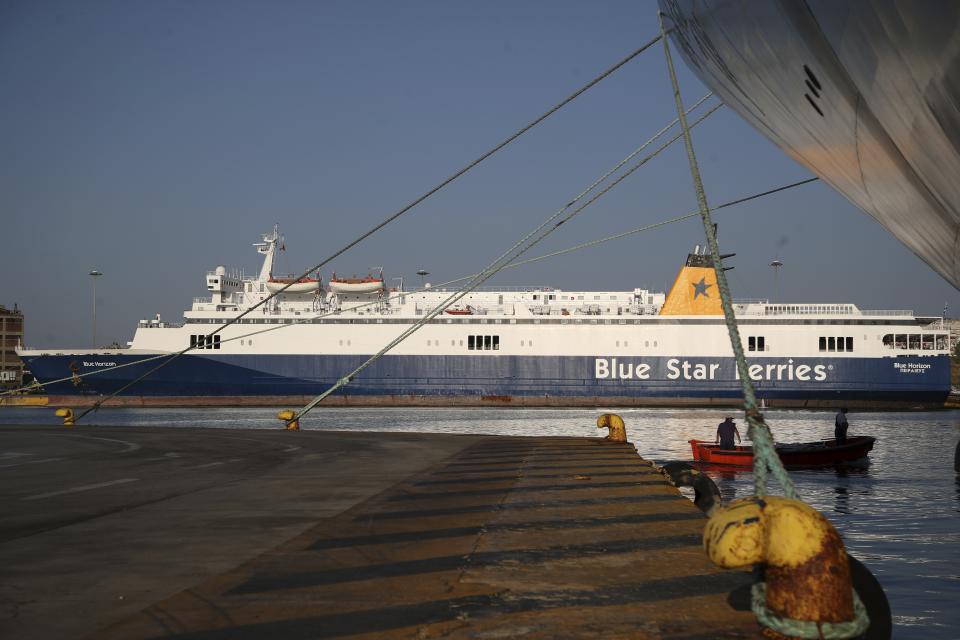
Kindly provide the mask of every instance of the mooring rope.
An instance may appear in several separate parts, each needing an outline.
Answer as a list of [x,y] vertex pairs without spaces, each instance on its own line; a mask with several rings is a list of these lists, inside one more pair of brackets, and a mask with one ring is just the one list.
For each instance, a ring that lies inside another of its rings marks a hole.
[[792,482],[775,452],[772,436],[757,405],[754,388],[750,376],[732,304],[732,299],[724,270],[713,224],[692,142],[667,38],[664,32],[662,14],[659,14],[662,41],[688,162],[700,213],[715,270],[725,321],[734,355],[744,398],[745,415],[749,426],[748,435],[754,443],[754,486],[756,495],[762,498],[766,493],[767,466],[781,484],[787,497],[793,499],[798,497]]
[[[611,182],[583,204],[565,215],[567,210],[587,195],[616,170],[609,170],[556,212],[543,221],[539,226],[522,238],[478,274],[466,285],[449,296],[420,320],[408,328],[360,365],[313,399],[286,421],[288,426],[298,421],[331,394],[351,382],[360,373],[434,318],[505,267],[596,201],[653,158],[661,153],[679,139],[682,134],[678,134],[662,144]],[[693,126],[699,124],[723,105],[718,103],[694,122]],[[664,127],[640,147],[644,148],[661,136],[670,127]],[[626,162],[622,161],[616,167],[621,167]],[[686,120],[676,120],[682,124]]]
[[[639,233],[700,216],[699,210],[679,216],[646,225],[620,233],[593,240],[525,260],[509,264],[505,269],[518,267],[561,255],[602,244],[607,242],[624,238]],[[820,180],[817,176],[749,196],[721,204],[712,208],[713,212],[792,188],[808,184]],[[458,282],[468,276],[451,282]]]
[[[753,443],[753,465],[755,494],[759,499],[766,495],[768,469],[780,483],[786,498],[800,500],[792,481],[776,452],[772,434],[757,405],[753,386],[748,374],[747,365],[732,304],[732,300],[725,274],[713,224],[683,107],[682,99],[663,23],[663,14],[658,12],[663,46],[692,179],[704,228],[712,258],[726,324],[735,357],[743,394],[746,419],[749,425],[748,436]],[[838,639],[858,636],[869,627],[869,619],[857,593],[853,589],[854,615],[852,620],[839,624],[834,624],[792,619],[776,614],[766,606],[765,583],[759,582],[752,587],[751,608],[759,620],[768,627],[790,637],[817,639]]]

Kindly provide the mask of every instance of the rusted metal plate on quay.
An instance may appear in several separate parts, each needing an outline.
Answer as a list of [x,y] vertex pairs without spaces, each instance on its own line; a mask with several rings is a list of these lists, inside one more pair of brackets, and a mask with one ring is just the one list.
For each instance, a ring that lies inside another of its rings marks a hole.
[[275,638],[509,638],[760,638],[759,629],[744,600],[750,575],[716,570],[705,558],[700,541],[706,518],[628,445],[584,438],[514,438],[490,437],[462,450],[459,454],[326,521],[269,553],[159,603],[95,636],[99,638],[185,638],[208,639]]

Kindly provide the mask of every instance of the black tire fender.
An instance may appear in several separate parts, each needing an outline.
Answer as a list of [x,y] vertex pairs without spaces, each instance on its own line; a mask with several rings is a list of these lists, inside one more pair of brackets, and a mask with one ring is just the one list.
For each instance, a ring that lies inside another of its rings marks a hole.
[[670,481],[676,487],[692,487],[695,493],[694,504],[709,517],[714,510],[722,506],[722,496],[720,490],[710,477],[686,462],[679,461],[666,463],[659,469]]

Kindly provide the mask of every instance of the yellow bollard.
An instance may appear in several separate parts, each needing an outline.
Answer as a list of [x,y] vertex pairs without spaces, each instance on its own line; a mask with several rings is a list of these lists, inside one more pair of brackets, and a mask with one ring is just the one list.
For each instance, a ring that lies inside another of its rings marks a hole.
[[300,431],[299,419],[295,419],[297,412],[290,410],[283,410],[277,413],[277,418],[284,422],[287,430]]
[[624,422],[620,416],[615,414],[602,414],[597,420],[597,429],[609,428],[609,433],[605,439],[614,442],[627,442],[627,439]]
[[849,565],[842,540],[830,522],[817,511],[800,501],[771,496],[760,498],[754,496],[738,500],[719,510],[710,518],[704,532],[704,547],[711,561],[722,568],[741,568],[760,563],[765,564],[766,606],[776,615],[787,618],[823,623],[841,623],[854,619],[854,605]]
[[56,410],[55,415],[59,417],[63,418],[63,422],[64,426],[69,427],[73,427],[75,423],[75,418],[72,409],[68,408],[60,408]]

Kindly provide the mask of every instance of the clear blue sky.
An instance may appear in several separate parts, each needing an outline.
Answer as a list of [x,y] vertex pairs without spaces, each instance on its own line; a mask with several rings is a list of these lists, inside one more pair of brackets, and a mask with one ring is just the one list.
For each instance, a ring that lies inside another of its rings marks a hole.
[[[130,340],[138,318],[160,314],[173,321],[205,290],[203,275],[219,263],[253,272],[260,264],[250,245],[277,221],[288,239],[280,271],[304,270],[435,184],[657,33],[655,2],[459,1],[403,2],[53,2],[6,0],[0,8],[0,205],[4,231],[4,268],[0,273],[0,303],[24,308],[30,346],[89,347],[91,306],[90,268],[98,267],[98,343]],[[388,277],[405,276],[410,283],[422,267],[435,282],[476,271],[675,116],[661,49],[652,49],[492,159],[331,265],[325,272],[365,273],[370,266],[384,266]],[[938,315],[946,301],[960,315],[959,294],[866,216],[825,185],[814,184],[717,214],[723,251],[737,252],[730,278],[735,297],[773,297],[772,258],[783,260],[778,299],[802,302],[853,302],[864,308],[907,308]],[[507,273],[495,282],[589,289],[666,288],[692,246],[704,240],[698,219]],[[696,208],[683,149],[677,144],[553,236],[542,250],[557,249],[690,211]],[[724,108],[693,133],[710,202],[717,203],[807,177],[808,173]],[[680,78],[688,104],[706,91],[685,68]]]

